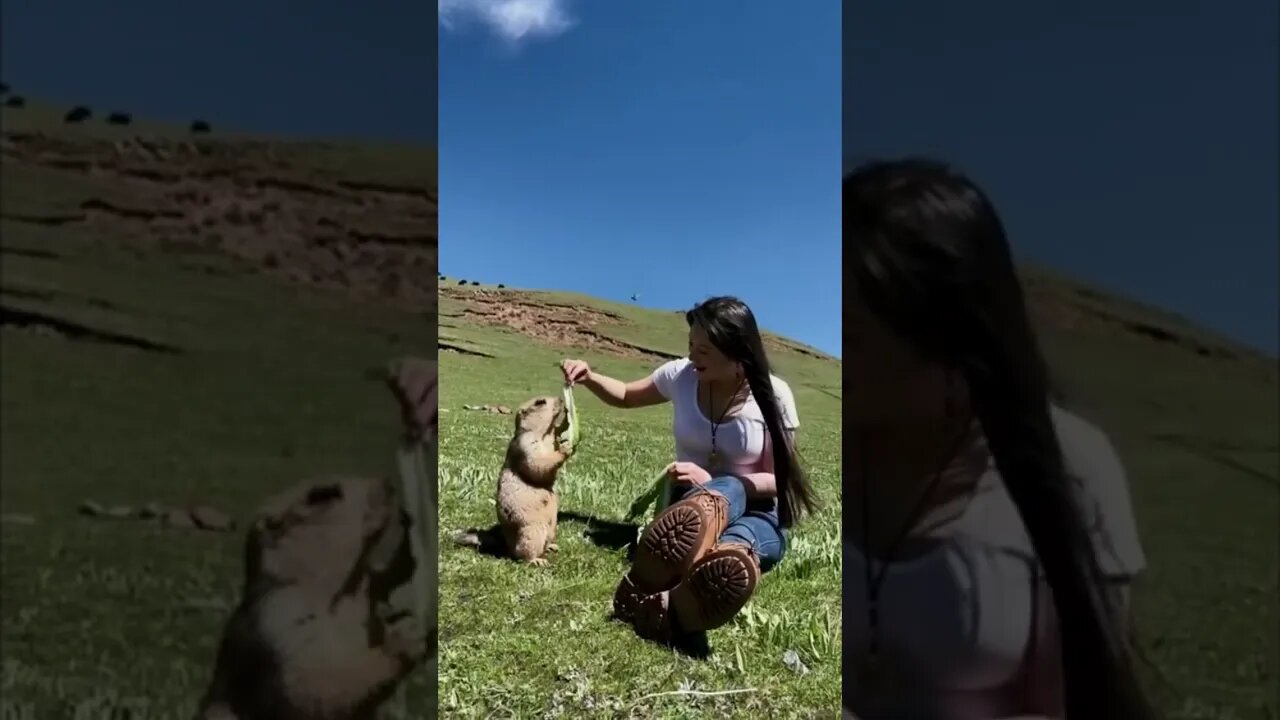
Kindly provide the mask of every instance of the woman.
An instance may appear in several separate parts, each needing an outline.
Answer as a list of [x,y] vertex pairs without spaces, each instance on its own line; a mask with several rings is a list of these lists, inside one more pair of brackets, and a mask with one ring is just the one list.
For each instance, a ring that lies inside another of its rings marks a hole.
[[1052,404],[1049,378],[1030,324],[1003,227],[991,203],[971,181],[945,166],[924,160],[870,164],[847,175],[843,184],[846,391],[845,422],[848,512],[844,524],[844,700],[847,712],[867,720],[902,717],[955,718],[1065,717],[1084,720],[1152,718],[1132,665],[1125,618],[1129,584],[1144,566],[1122,469],[1107,438],[1090,424]]
[[816,507],[795,451],[793,434],[800,424],[791,390],[785,382],[772,375],[754,315],[744,303],[732,297],[715,297],[685,313],[689,329],[689,357],[665,363],[647,377],[627,383],[596,373],[582,360],[565,360],[561,365],[567,382],[582,384],[609,406],[632,409],[671,401],[677,460],[666,468],[674,490],[672,503],[657,515],[640,537],[635,561],[615,591],[614,610],[619,618],[632,623],[641,637],[669,643],[674,631],[693,632],[715,629],[729,622],[750,598],[761,575],[782,560],[786,545],[784,533],[803,513]]

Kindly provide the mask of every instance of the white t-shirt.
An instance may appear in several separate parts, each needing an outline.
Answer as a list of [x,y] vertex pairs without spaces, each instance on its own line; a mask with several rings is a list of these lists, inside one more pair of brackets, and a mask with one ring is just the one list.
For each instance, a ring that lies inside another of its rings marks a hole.
[[[706,468],[711,450],[713,421],[705,416],[698,404],[697,371],[687,358],[670,361],[657,368],[651,376],[658,390],[673,406],[673,432],[675,440],[677,461],[696,463]],[[766,424],[754,396],[750,394],[744,405],[720,422],[715,432],[715,448],[723,462],[722,470],[732,474],[759,472],[764,468],[764,452],[772,449]],[[784,380],[771,375],[773,390],[779,407],[781,423],[786,430],[793,431],[800,426],[792,390]]]
[[[1026,669],[1033,642],[1048,642],[1040,612],[1052,612],[1052,603],[1031,540],[982,440],[970,451],[986,457],[986,469],[962,517],[933,551],[912,560],[892,564],[881,587],[879,637],[882,650],[913,676],[911,682],[921,702],[941,702],[947,712],[928,716],[962,720],[1018,714],[1021,710],[1005,706],[1019,701],[1017,680]],[[1132,511],[1126,475],[1106,435],[1081,418],[1055,407],[1052,412],[1068,475],[1077,482],[1104,573],[1115,579],[1131,578],[1144,570],[1145,560]],[[852,669],[867,652],[869,637],[865,575],[867,559],[846,540],[843,559],[844,655],[850,669],[844,673],[844,695],[851,698],[858,682]],[[850,707],[863,718],[902,714],[881,708]]]

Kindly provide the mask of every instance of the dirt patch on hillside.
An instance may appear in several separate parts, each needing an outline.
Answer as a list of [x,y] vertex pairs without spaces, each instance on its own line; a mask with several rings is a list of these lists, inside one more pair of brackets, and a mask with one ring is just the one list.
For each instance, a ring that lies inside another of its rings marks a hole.
[[437,195],[434,187],[417,187],[331,177],[286,160],[276,146],[266,143],[136,139],[117,141],[60,138],[42,134],[5,133],[2,160],[15,168],[30,167],[94,180],[100,195],[78,198],[78,207],[41,215],[5,204],[4,219],[39,225],[80,227],[105,241],[142,246],[148,250],[221,253],[241,261],[240,266],[299,284],[343,292],[360,299],[389,301],[433,313],[437,304]]
[[[441,286],[440,295],[462,302],[463,311],[454,317],[465,317],[476,323],[513,330],[549,345],[583,347],[598,352],[624,357],[661,361],[676,359],[683,355],[627,342],[611,336],[601,329],[602,325],[625,326],[629,321],[623,316],[600,309],[547,301],[535,293],[509,290],[496,291],[479,288]],[[823,353],[775,335],[765,333],[764,342],[770,350],[788,352],[825,360],[833,359]]]
[[780,350],[822,360],[833,360],[835,359],[823,353],[790,340],[770,334],[766,333],[762,337],[767,350]]
[[665,360],[680,357],[670,353],[625,342],[606,335],[597,328],[602,325],[625,325],[628,321],[619,315],[602,310],[546,301],[531,293],[516,291],[464,290],[442,286],[439,294],[462,302],[463,308],[462,315],[479,324],[510,329],[549,345],[583,347],[598,352],[620,356]]

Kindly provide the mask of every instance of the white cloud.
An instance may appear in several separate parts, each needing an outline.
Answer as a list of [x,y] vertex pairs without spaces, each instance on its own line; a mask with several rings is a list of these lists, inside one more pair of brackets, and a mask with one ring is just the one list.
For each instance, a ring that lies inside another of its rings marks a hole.
[[479,21],[504,40],[515,43],[528,38],[557,36],[572,27],[574,23],[566,8],[566,0],[438,0],[439,23],[447,30],[458,31],[469,21]]

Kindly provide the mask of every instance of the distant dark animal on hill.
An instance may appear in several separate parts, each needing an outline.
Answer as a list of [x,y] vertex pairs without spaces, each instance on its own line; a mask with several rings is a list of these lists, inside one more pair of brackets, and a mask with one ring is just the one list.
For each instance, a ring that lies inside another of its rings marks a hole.
[[458,285],[464,285],[468,284],[468,281],[464,279],[458,281]]
[[193,133],[207,133],[211,132],[211,126],[207,121],[199,120],[194,120],[190,126],[190,131]]
[[127,113],[117,112],[113,112],[108,116],[106,120],[108,124],[117,125],[129,125],[131,122],[131,115]]
[[25,97],[18,95],[10,95],[5,100],[5,106],[12,108],[21,108],[25,107]]
[[478,286],[481,284],[477,281],[471,281],[470,285],[471,284],[473,286]]
[[506,288],[505,284],[499,284],[498,283],[497,288],[502,289]]
[[64,122],[69,123],[79,123],[91,117],[92,113],[89,107],[81,106],[76,106],[67,112],[64,118]]

